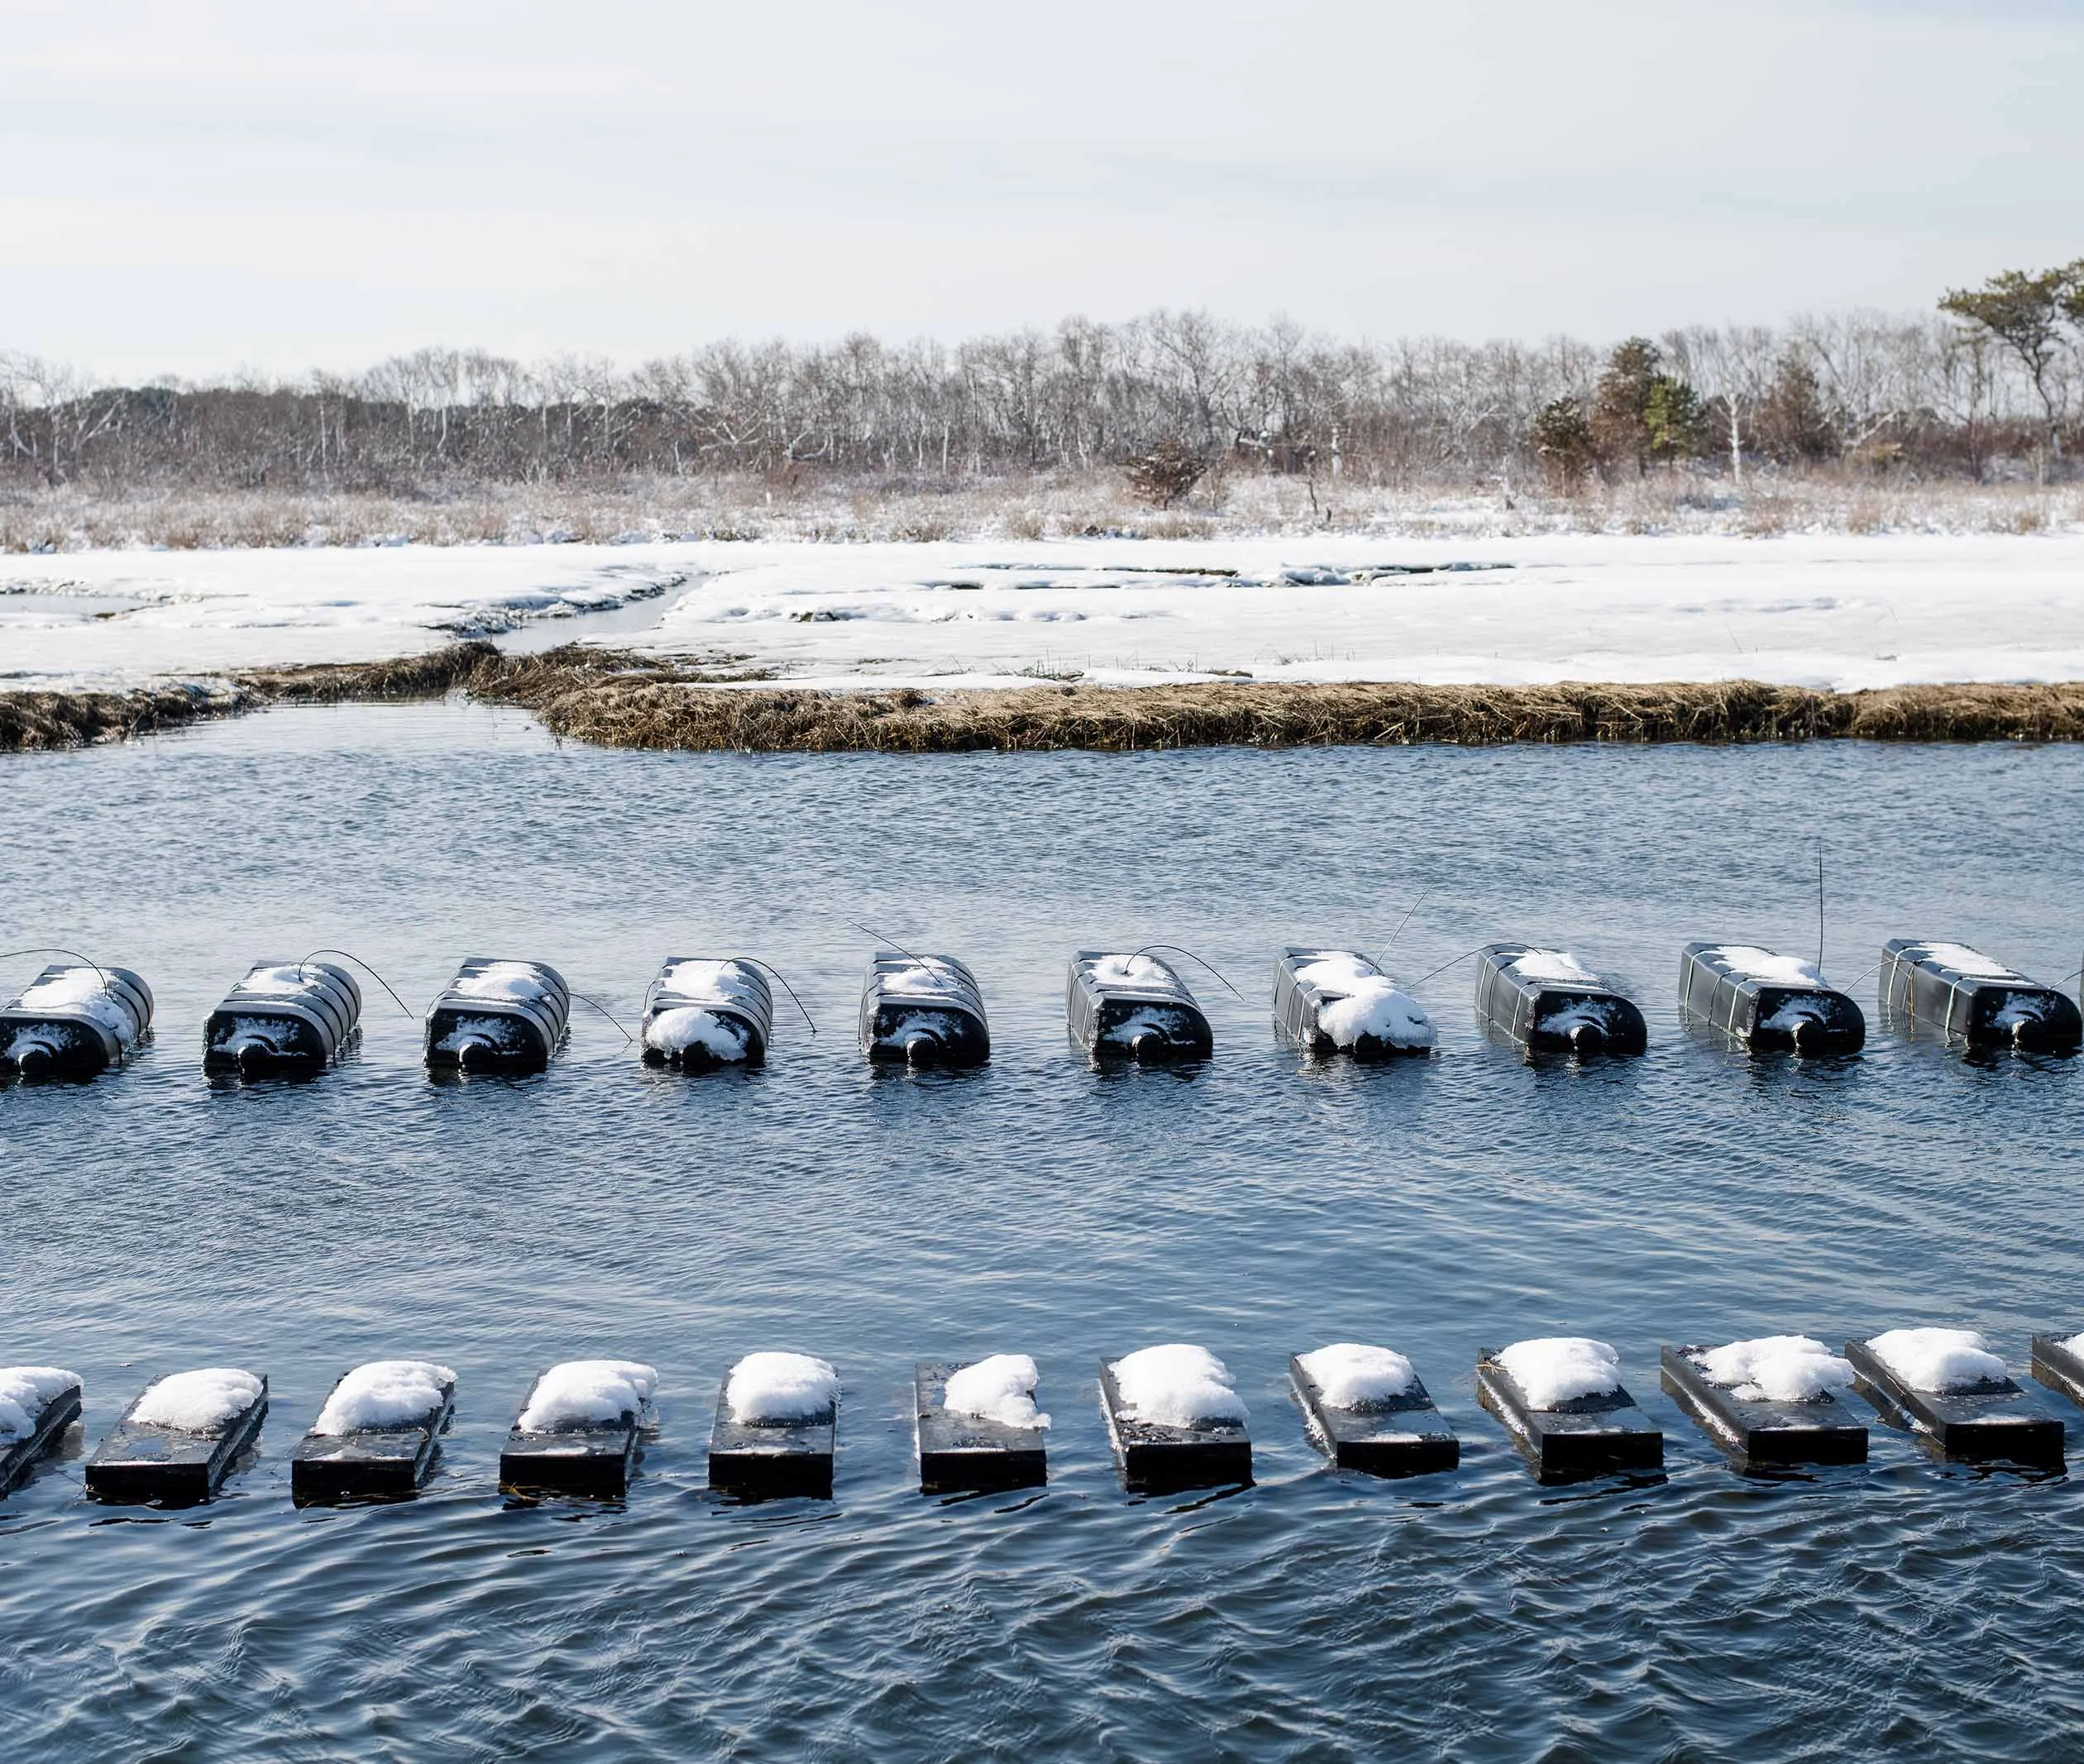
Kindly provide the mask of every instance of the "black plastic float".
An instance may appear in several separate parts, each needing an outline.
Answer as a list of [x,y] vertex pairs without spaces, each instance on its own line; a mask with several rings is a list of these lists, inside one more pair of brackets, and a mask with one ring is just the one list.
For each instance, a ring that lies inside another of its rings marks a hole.
[[859,1016],[859,1038],[863,1050],[872,1062],[953,1068],[974,1067],[987,1062],[990,1053],[989,1031],[981,992],[971,971],[957,958],[939,955],[912,956],[894,950],[878,950],[871,959],[865,978]]
[[1169,963],[1151,954],[1083,951],[1073,956],[1068,969],[1066,1002],[1068,1030],[1073,1042],[1093,1059],[1124,1059],[1140,1064],[1163,1064],[1208,1058],[1213,1051],[1212,1034],[1207,1018],[1188,987]]
[[1144,1422],[1125,1414],[1112,1361],[1100,1362],[1100,1390],[1102,1410],[1125,1484],[1134,1491],[1158,1493],[1177,1492],[1197,1488],[1248,1484],[1253,1480],[1252,1450],[1248,1427],[1226,1422],[1209,1422],[1191,1427]]
[[553,1367],[539,1374],[522,1403],[500,1452],[498,1478],[501,1489],[519,1493],[547,1493],[610,1498],[625,1494],[638,1451],[644,1417],[642,1408],[626,1409],[613,1421],[567,1425],[549,1429],[525,1428],[521,1425],[543,1382],[560,1370]]
[[154,1386],[139,1394],[113,1430],[97,1447],[84,1470],[84,1488],[88,1495],[112,1503],[134,1504],[156,1502],[170,1507],[198,1503],[212,1499],[236,1459],[258,1437],[268,1408],[267,1379],[260,1375],[261,1395],[246,1409],[209,1431],[193,1431],[132,1420]]
[[1647,1045],[1647,1024],[1636,1005],[1604,981],[1589,973],[1544,973],[1576,966],[1562,953],[1516,942],[1492,944],[1477,953],[1475,1005],[1477,1016],[1530,1051],[1630,1055],[1642,1053]]
[[1966,945],[1896,938],[1885,944],[1879,984],[1884,1008],[1915,1029],[1924,1027],[1972,1045],[2041,1051],[2072,1050],[2084,1041],[2084,1016],[2067,996],[1990,959]]
[[570,1013],[570,991],[562,976],[546,963],[471,957],[427,1012],[424,1059],[429,1068],[517,1072],[538,1071],[547,1067],[565,1032]]
[[1515,1379],[1493,1358],[1500,1350],[1482,1349],[1476,1368],[1479,1400],[1510,1432],[1540,1481],[1569,1481],[1616,1472],[1656,1470],[1663,1465],[1663,1436],[1621,1385],[1604,1394],[1575,1398],[1552,1409],[1533,1408]]
[[2073,1335],[2058,1337],[2037,1334],[2031,1338],[2030,1371],[2038,1382],[2084,1407],[2084,1359],[2069,1344],[2077,1338]]
[[58,1389],[47,1398],[32,1418],[29,1431],[0,1443],[0,1497],[4,1495],[26,1475],[36,1461],[54,1447],[66,1430],[81,1415],[83,1398],[82,1387],[76,1379],[67,1388]]
[[729,1397],[729,1380],[727,1376],[719,1397],[708,1456],[708,1480],[711,1489],[744,1500],[795,1497],[829,1499],[833,1494],[838,1407],[837,1400],[820,1416],[785,1422],[742,1423],[734,1419]]
[[1285,949],[1275,972],[1272,1011],[1279,1027],[1293,1040],[1316,1054],[1331,1055],[1344,1052],[1360,1060],[1429,1054],[1435,1040],[1430,1020],[1413,1000],[1410,1007],[1427,1025],[1423,1035],[1388,1038],[1366,1032],[1344,1041],[1326,1028],[1326,1011],[1354,996],[1350,984],[1326,984],[1316,978],[1303,978],[1305,971],[1325,963],[1338,963],[1389,986],[1394,983],[1377,962],[1355,951],[1291,945]]
[[337,1058],[358,1025],[362,1003],[359,987],[347,970],[328,962],[308,961],[259,963],[234,987],[205,1023],[203,1064],[207,1071],[235,1071],[249,1075],[292,1069],[323,1068]]
[[1743,957],[1779,958],[1749,945],[1694,942],[1682,951],[1679,982],[1681,1009],[1757,1050],[1786,1049],[1806,1054],[1855,1052],[1864,1045],[1866,1019],[1852,999],[1817,980],[1809,984],[1761,973],[1744,965]]
[[406,1497],[416,1493],[433,1470],[442,1432],[448,1427],[454,1408],[455,1380],[442,1379],[439,1398],[420,1414],[405,1420],[332,1435],[308,1431],[293,1451],[291,1460],[292,1497],[299,1503]]
[[1452,1427],[1433,1403],[1422,1381],[1416,1379],[1406,1392],[1363,1408],[1342,1408],[1331,1403],[1297,1355],[1289,1362],[1290,1378],[1314,1442],[1340,1467],[1386,1477],[1403,1477],[1455,1469],[1460,1462],[1460,1442]]
[[1746,1467],[1765,1469],[1804,1465],[1833,1465],[1865,1462],[1868,1455],[1868,1429],[1853,1420],[1844,1405],[1828,1390],[1809,1400],[1788,1402],[1746,1398],[1709,1379],[1697,1361],[1712,1349],[1700,1346],[1663,1346],[1661,1350],[1661,1386],[1715,1441]]
[[26,1078],[89,1078],[127,1059],[151,1025],[154,1006],[151,992],[141,978],[127,968],[63,963],[49,965],[0,1012],[0,1074]]
[[1040,1427],[1023,1427],[987,1418],[949,1412],[945,1406],[945,1384],[966,1362],[921,1361],[915,1374],[915,1420],[921,1491],[927,1494],[995,1491],[1043,1485],[1048,1481],[1045,1432]]
[[1969,1389],[1943,1393],[1919,1391],[1898,1375],[1862,1339],[1847,1342],[1843,1353],[1856,1370],[1856,1386],[1886,1418],[1910,1429],[1948,1459],[2058,1468],[2064,1462],[2064,1429],[2060,1420],[2034,1413],[2026,1392],[2008,1376]]
[[698,1072],[733,1064],[762,1064],[772,1032],[773,1002],[769,983],[756,967],[736,959],[672,957],[667,960],[653,985],[640,1032],[643,1062]]

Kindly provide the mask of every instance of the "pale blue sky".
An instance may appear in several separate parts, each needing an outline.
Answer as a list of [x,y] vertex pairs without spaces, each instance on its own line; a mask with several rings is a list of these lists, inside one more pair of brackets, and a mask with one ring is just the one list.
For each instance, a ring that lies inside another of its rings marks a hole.
[[1188,305],[1254,321],[1277,312],[1345,333],[1608,337],[1690,322],[1772,321],[1806,308],[1924,308],[1943,285],[2084,255],[2084,4],[1818,3],[1346,0],[1068,0],[1030,11],[905,0],[777,5],[452,3],[432,5],[0,3],[0,347],[30,348],[118,375],[349,366],[429,342],[641,358],[726,334],[937,336]]

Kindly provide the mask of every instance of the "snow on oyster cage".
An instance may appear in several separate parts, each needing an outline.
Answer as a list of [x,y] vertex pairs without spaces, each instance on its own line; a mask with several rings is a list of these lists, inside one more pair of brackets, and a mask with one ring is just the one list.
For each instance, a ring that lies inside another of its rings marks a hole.
[[328,1395],[310,1432],[329,1437],[408,1425],[420,1420],[442,1403],[445,1391],[454,1387],[456,1375],[447,1368],[424,1360],[394,1360],[366,1363],[351,1370]]
[[0,560],[10,672],[31,684],[124,683],[255,667],[384,658],[435,648],[463,631],[552,616],[570,635],[663,656],[731,654],[734,667],[804,684],[1030,685],[1038,676],[1107,685],[1247,676],[1269,681],[1386,680],[1430,684],[1760,680],[1843,690],[1924,682],[2084,678],[2084,602],[2069,590],[2084,566],[2084,533],[2019,537],[1892,534],[1759,539],[1562,535],[1493,539],[1267,538],[828,544],[778,542],[69,553]]
[[1751,945],[1722,945],[1707,949],[1706,956],[1723,962],[1733,972],[1763,983],[1784,987],[1817,988],[1825,984],[1821,971],[1814,963],[1796,958],[1784,956]]
[[550,1369],[538,1381],[515,1424],[522,1432],[554,1432],[619,1424],[625,1416],[644,1416],[658,1380],[655,1368],[641,1363],[609,1360],[590,1360],[562,1363]]
[[839,1395],[839,1376],[831,1364],[811,1355],[786,1351],[758,1351],[744,1356],[732,1369],[726,1380],[725,1398],[734,1422],[745,1426],[782,1426],[824,1421],[832,1416]]
[[1714,1347],[1693,1357],[1705,1378],[1743,1400],[1787,1403],[1811,1402],[1852,1384],[1855,1375],[1849,1362],[1833,1354],[1823,1342],[1801,1336],[1781,1336],[1736,1341]]
[[1618,1355],[1613,1346],[1604,1342],[1585,1337],[1527,1338],[1495,1353],[1493,1360],[1514,1380],[1531,1408],[1539,1410],[1552,1409],[1573,1400],[1610,1394],[1620,1388]]
[[1320,1006],[1318,1025],[1338,1048],[1352,1048],[1365,1036],[1398,1048],[1428,1048],[1436,1044],[1437,1029],[1422,1006],[1387,977],[1350,955],[1341,954],[1322,958],[1298,969],[1296,978],[1304,984],[1343,995]]
[[1298,1357],[1299,1365],[1322,1393],[1326,1403],[1337,1408],[1363,1411],[1380,1406],[1409,1392],[1418,1379],[1414,1366],[1405,1355],[1387,1348],[1351,1343],[1336,1343]]
[[944,1384],[943,1407],[948,1412],[1023,1429],[1049,1428],[1050,1417],[1038,1412],[1035,1399],[1040,1373],[1031,1356],[1000,1353],[964,1366],[950,1374]]
[[1188,1344],[1163,1344],[1130,1353],[1113,1364],[1113,1374],[1125,1417],[1149,1424],[1183,1427],[1245,1424],[1249,1412],[1235,1389],[1224,1363],[1202,1348]]
[[1531,948],[1513,960],[1509,965],[1521,977],[1532,981],[1580,984],[1599,984],[1599,977],[1566,952]]
[[232,1368],[204,1368],[170,1374],[155,1381],[137,1401],[127,1417],[133,1424],[161,1427],[183,1432],[211,1433],[248,1412],[265,1394],[261,1379],[247,1371]]
[[0,1442],[32,1434],[39,1416],[51,1400],[67,1391],[80,1389],[82,1382],[77,1374],[59,1368],[39,1366],[0,1367]]
[[1966,1390],[2005,1381],[2009,1376],[2003,1360],[1990,1350],[1986,1337],[1976,1331],[1943,1327],[1921,1327],[1893,1330],[1869,1339],[1866,1346],[1886,1368],[1914,1389],[1937,1394]]

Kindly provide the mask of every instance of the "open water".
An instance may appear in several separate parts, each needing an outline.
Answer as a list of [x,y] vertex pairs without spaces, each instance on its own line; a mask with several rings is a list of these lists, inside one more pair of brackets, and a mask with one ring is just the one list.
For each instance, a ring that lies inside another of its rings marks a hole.
[[[660,756],[556,746],[520,714],[440,707],[280,712],[130,746],[0,762],[0,947],[55,942],[140,969],[159,994],[155,1044],[96,1084],[0,1089],[0,1360],[71,1366],[88,1387],[79,1443],[0,1506],[0,1745],[28,1759],[1364,1758],[2067,1757],[2084,1745],[2084,1492],[2068,1480],[1952,1470],[1882,1428],[1867,1466],[1769,1483],[1738,1476],[1656,1387],[1660,1343],[1948,1322],[1986,1329],[2021,1373],[2030,1330],[2084,1327],[2079,1062],[2029,1056],[1977,1063],[1882,1027],[1855,1059],[1748,1059],[1676,1018],[1677,949],[1699,935],[1814,951],[1814,834],[1828,839],[1827,965],[1866,1000],[1885,936],[1955,937],[2052,979],[2078,965],[2084,753],[2074,748],[1422,749],[915,758]],[[758,954],[789,975],[820,1031],[782,1011],[765,1071],[694,1079],[650,1071],[586,1008],[546,1077],[436,1085],[418,1068],[417,1028],[372,984],[360,1050],[318,1082],[212,1087],[198,1071],[202,1018],[250,962],[323,945],[366,956],[418,1009],[466,954],[542,957],[627,1023],[665,955]],[[1409,980],[1496,936],[1552,939],[1631,985],[1651,1018],[1651,1052],[1631,1064],[1531,1066],[1475,1031],[1466,962],[1423,986],[1444,1029],[1437,1057],[1376,1070],[1307,1063],[1276,1041],[1265,1004],[1279,944],[1383,944],[1421,892],[1391,962]],[[1603,1336],[1669,1441],[1663,1481],[1540,1489],[1474,1398],[1479,1346],[1554,1331]],[[1258,1484],[1221,1494],[1136,1499],[1119,1487],[1096,1403],[1096,1360],[1165,1340],[1202,1342],[1227,1360],[1252,1411]],[[274,1400],[257,1454],[208,1508],[166,1514],[86,1503],[79,1461],[153,1372],[214,1363],[268,1372]],[[439,1475],[413,1503],[300,1512],[288,1499],[287,1453],[338,1372],[360,1359],[409,1354],[456,1369],[460,1407]],[[511,1504],[495,1489],[497,1446],[536,1370],[586,1354],[647,1359],[662,1369],[661,1422],[626,1503]],[[705,1492],[703,1451],[719,1377],[740,1353],[776,1346],[823,1354],[844,1378],[836,1499],[734,1508]],[[916,1493],[908,1398],[918,1358],[1031,1352],[1054,1421],[1046,1493],[949,1501]],[[1458,1473],[1393,1484],[1327,1470],[1284,1390],[1289,1353],[1346,1338],[1407,1351],[1465,1440]],[[1060,986],[1072,949],[1184,944],[1235,981],[1242,1002],[1202,977],[1218,1051],[1198,1073],[1096,1075],[1065,1044]],[[871,1075],[852,1037],[863,936],[848,920],[973,963],[993,1011],[994,1061],[968,1076]]]

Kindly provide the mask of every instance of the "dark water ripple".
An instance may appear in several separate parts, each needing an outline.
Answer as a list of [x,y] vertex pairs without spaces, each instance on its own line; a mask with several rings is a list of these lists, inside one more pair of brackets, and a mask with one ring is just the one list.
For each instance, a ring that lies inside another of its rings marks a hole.
[[[0,767],[4,941],[69,943],[141,968],[160,993],[160,1037],[140,1064],[93,1088],[0,1091],[0,1360],[54,1360],[85,1375],[89,1444],[153,1370],[218,1361],[267,1370],[275,1400],[256,1457],[208,1509],[138,1515],[85,1504],[76,1446],[0,1506],[0,1694],[10,1755],[36,1758],[1379,1757],[1408,1751],[1473,1760],[2065,1757],[2079,1724],[2084,1510],[2070,1481],[1950,1470],[1882,1430],[1870,1465],[1772,1483],[1738,1479],[1655,1387],[1659,1342],[1961,1321],[1991,1331],[2017,1365],[2031,1329],[2084,1325],[2076,1061],[1963,1059],[1881,1033],[1857,1060],[1752,1063],[1680,1025],[1671,1001],[1678,945],[1696,935],[1811,946],[1811,833],[1831,841],[1830,967],[1849,981],[1894,934],[1959,935],[2052,978],[2079,961],[2067,887],[2084,839],[2084,755],[2067,749],[1216,753],[924,759],[659,757],[556,748],[523,719],[471,709],[284,713],[137,746]],[[766,1072],[692,1083],[647,1072],[582,1008],[567,1056],[542,1078],[435,1086],[418,1070],[416,1031],[373,987],[361,1049],[320,1083],[210,1088],[197,1071],[201,1017],[251,958],[349,947],[419,1002],[469,953],[542,955],[625,1018],[665,954],[753,952],[782,965],[820,1023],[815,1042],[786,1019]],[[1532,1069],[1475,1034],[1464,967],[1427,988],[1446,1029],[1439,1058],[1385,1071],[1302,1067],[1274,1042],[1263,1003],[1276,944],[1380,942],[1426,887],[1396,964],[1415,976],[1495,935],[1556,939],[1634,983],[1652,1021],[1652,1052],[1629,1066]],[[1669,1441],[1662,1481],[1540,1490],[1474,1400],[1478,1346],[1551,1330],[1604,1335]],[[1219,1495],[1130,1499],[1113,1476],[1092,1375],[1097,1357],[1164,1339],[1200,1340],[1228,1360],[1253,1410],[1259,1484]],[[430,1489],[409,1506],[299,1513],[287,1502],[287,1451],[345,1365],[394,1353],[437,1356],[461,1374],[458,1419]],[[509,1506],[493,1486],[498,1441],[533,1371],[590,1351],[652,1359],[665,1377],[660,1428],[625,1504]],[[907,1379],[919,1356],[1001,1348],[1035,1353],[1055,1423],[1046,1492],[949,1501],[912,1493]],[[734,1508],[706,1494],[702,1458],[718,1379],[738,1353],[783,1344],[828,1355],[845,1379],[837,1500]],[[1062,1040],[1062,962],[1075,945],[1164,939],[1206,954],[1249,998],[1206,984],[1219,1057],[1198,1075],[1088,1073]],[[1288,1352],[1346,1336],[1409,1351],[1465,1439],[1460,1473],[1388,1485],[1325,1471],[1283,1388]],[[867,1073],[850,1039],[862,939],[849,918],[969,958],[992,1002],[997,1059],[983,1073],[915,1079]]]

